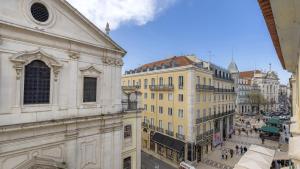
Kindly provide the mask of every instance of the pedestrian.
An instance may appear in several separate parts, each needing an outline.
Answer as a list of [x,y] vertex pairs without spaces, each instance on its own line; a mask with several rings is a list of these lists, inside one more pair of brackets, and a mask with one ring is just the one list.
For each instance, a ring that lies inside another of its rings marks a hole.
[[233,149],[230,149],[230,155],[232,159],[233,156]]
[[264,144],[265,139],[266,138],[262,137],[262,144]]
[[224,159],[224,155],[222,150],[221,155],[223,160]]
[[244,148],[244,153],[248,152],[247,151],[246,145]]
[[244,147],[240,146],[240,153],[242,156],[243,152],[243,148]]
[[237,145],[235,146],[236,150],[236,154],[238,154],[239,146]]
[[226,161],[228,157],[228,153],[226,149],[225,156]]

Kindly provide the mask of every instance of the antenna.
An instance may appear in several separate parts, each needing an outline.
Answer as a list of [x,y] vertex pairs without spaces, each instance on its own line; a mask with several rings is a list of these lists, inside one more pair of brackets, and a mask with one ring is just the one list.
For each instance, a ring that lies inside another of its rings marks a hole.
[[234,55],[233,46],[232,48],[232,54],[231,58],[232,57],[231,59],[233,62],[234,58],[233,60]]
[[210,64],[211,62],[211,57],[215,56],[213,55],[211,50],[209,50],[208,53],[208,60]]

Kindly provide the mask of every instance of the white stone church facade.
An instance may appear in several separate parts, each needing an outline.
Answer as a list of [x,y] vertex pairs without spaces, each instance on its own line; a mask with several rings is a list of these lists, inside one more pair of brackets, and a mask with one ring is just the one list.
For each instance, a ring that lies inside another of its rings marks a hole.
[[[139,116],[122,112],[121,71],[123,63],[122,59],[126,52],[105,34],[101,31],[64,0],[0,0],[0,146],[0,169],[56,169],[60,168],[77,169],[119,169],[124,167],[131,168],[140,168],[139,150],[139,136],[135,134],[135,130],[140,130],[140,120],[128,120]],[[133,122],[132,126],[126,128],[127,132],[126,137],[130,136],[133,141],[125,144],[132,148],[124,148],[124,118],[128,114],[127,123]],[[124,153],[124,149],[130,151]]]

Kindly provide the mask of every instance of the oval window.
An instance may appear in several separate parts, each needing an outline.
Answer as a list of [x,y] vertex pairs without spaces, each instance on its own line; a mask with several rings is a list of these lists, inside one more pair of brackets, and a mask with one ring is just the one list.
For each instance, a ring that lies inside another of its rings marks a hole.
[[31,9],[31,13],[34,18],[35,19],[40,22],[45,22],[47,21],[49,17],[49,13],[48,10],[45,5],[44,5],[40,3],[34,3],[33,5],[32,3]]

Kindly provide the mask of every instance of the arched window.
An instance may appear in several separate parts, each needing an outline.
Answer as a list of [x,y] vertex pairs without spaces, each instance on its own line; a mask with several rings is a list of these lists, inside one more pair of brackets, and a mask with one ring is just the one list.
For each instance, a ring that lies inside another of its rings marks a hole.
[[50,91],[50,68],[43,62],[39,60],[34,60],[29,64],[25,66],[25,70],[24,91],[24,104],[44,104],[49,103]]

